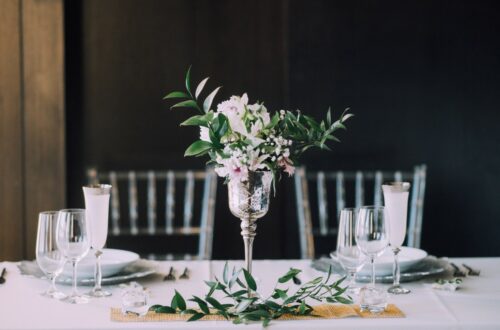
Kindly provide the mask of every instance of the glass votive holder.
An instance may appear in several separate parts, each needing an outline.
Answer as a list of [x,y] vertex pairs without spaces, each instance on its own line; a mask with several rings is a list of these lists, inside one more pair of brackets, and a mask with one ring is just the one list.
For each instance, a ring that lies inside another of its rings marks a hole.
[[121,297],[121,311],[123,315],[129,314],[133,314],[139,316],[143,316],[147,314],[149,307],[148,302],[149,296],[142,286],[135,282],[132,282],[128,285],[123,287]]
[[369,311],[372,313],[380,313],[386,310],[387,304],[387,295],[386,290],[380,289],[376,287],[370,286],[365,287],[361,288],[359,296],[360,302],[360,307],[361,311]]

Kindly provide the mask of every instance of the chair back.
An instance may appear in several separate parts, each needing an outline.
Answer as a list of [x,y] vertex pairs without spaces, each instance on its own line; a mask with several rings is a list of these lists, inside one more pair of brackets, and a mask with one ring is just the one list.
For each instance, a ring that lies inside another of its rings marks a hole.
[[[411,182],[412,186],[410,194],[408,218],[407,241],[407,246],[414,247],[420,247],[426,177],[426,165],[417,165],[412,172],[396,171],[392,172],[374,171],[330,171],[307,172],[305,168],[301,167],[296,170],[294,181],[297,207],[297,215],[300,239],[301,255],[302,259],[313,259],[315,255],[315,248],[314,237],[319,236],[336,236],[338,225],[338,216],[341,210],[349,205],[346,196],[353,200],[356,208],[367,204],[382,205],[382,183],[389,180],[399,182],[404,181]],[[316,205],[311,205],[311,195],[316,196]],[[368,191],[372,192],[372,200],[368,199]],[[309,190],[309,184],[315,187],[315,191]],[[313,222],[313,213],[318,220]],[[334,206],[328,203],[333,202]]]
[[[213,169],[176,171],[172,170],[160,171],[115,171],[101,172],[94,168],[87,170],[87,176],[89,183],[109,182],[112,186],[109,231],[110,237],[125,236],[131,237],[176,236],[199,236],[197,254],[189,253],[180,255],[182,259],[210,259],[212,255],[212,246],[217,184],[217,177]],[[178,259],[179,257],[172,254],[158,255],[160,254],[151,253],[146,256],[151,259]],[[199,213],[200,221],[196,224],[193,218],[195,213]],[[176,205],[177,198],[183,198],[183,205]],[[177,221],[176,215],[182,211],[181,221]],[[158,212],[158,205],[164,206],[163,212]],[[202,198],[195,198],[196,191],[200,193]],[[197,206],[195,201],[201,201],[201,205]],[[161,220],[158,214],[163,215]]]

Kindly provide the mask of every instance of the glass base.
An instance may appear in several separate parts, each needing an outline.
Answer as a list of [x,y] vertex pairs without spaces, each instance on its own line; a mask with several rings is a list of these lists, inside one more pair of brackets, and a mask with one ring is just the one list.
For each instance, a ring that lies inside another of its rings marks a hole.
[[363,287],[360,291],[360,307],[361,311],[368,311],[372,313],[380,313],[384,311],[387,306],[387,295],[384,290],[373,287]]
[[41,296],[45,297],[59,300],[64,299],[68,296],[67,295],[59,291],[49,290],[41,293]]
[[411,290],[404,288],[399,285],[394,285],[396,286],[392,286],[386,291],[392,294],[407,294],[411,292]]
[[89,300],[88,296],[82,295],[71,295],[61,300],[61,301],[72,304],[85,304],[89,302]]
[[100,289],[94,289],[87,293],[88,296],[96,298],[108,297],[112,295],[112,293],[111,292]]

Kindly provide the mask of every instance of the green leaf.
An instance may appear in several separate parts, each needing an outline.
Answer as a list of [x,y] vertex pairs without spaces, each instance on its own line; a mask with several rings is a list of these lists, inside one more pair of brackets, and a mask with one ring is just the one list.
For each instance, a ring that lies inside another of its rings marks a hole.
[[278,279],[278,282],[281,283],[285,283],[292,279],[294,277],[298,275],[301,271],[302,270],[291,268],[286,274]]
[[190,314],[194,314],[198,313],[198,311],[193,309],[187,309],[183,310],[180,314],[183,315]]
[[243,314],[244,318],[256,320],[260,320],[262,318],[268,318],[270,317],[270,313],[267,310],[263,309],[259,309],[246,313]]
[[198,97],[201,93],[205,85],[209,78],[210,77],[207,77],[201,81],[198,85],[195,92],[195,98],[198,99]]
[[288,289],[287,290],[283,290],[276,288],[274,294],[273,293],[273,298],[278,299],[276,298],[280,298],[284,300],[288,298],[288,297],[287,293]]
[[238,290],[240,291],[233,292],[232,295],[234,297],[238,297],[243,295],[249,292],[247,291],[249,290]]
[[339,139],[332,135],[328,135],[327,134],[326,139],[335,141],[336,142],[341,142]]
[[300,315],[304,315],[306,311],[306,307],[305,302],[303,299],[299,307],[299,313]]
[[243,300],[237,305],[235,309],[236,313],[241,313],[245,311],[255,300],[254,298],[249,298],[251,299],[246,298],[245,299],[241,299]]
[[314,279],[307,282],[305,285],[316,285],[320,283],[321,281],[322,283],[323,277],[318,277]]
[[173,308],[168,306],[161,306],[157,308],[154,310],[157,314],[158,313],[175,314],[176,312],[177,311]]
[[196,115],[189,118],[180,124],[180,126],[202,126],[207,127],[208,125],[206,115]]
[[191,68],[192,66],[190,65],[186,73],[185,84],[186,89],[191,97],[192,97],[192,94],[190,90],[190,76]]
[[223,305],[218,301],[215,298],[211,297],[207,297],[206,300],[211,305],[215,308],[220,311],[225,311],[225,309]]
[[210,289],[206,296],[206,298],[211,296],[214,292],[217,286],[217,284],[214,284]]
[[[241,269],[239,270],[233,274],[232,278],[230,280],[228,285],[230,289],[231,288],[237,280],[241,272]],[[243,291],[245,291],[244,289]]]
[[245,279],[248,286],[251,290],[255,291],[257,290],[257,286],[255,281],[252,275],[245,269],[243,269]]
[[190,299],[189,300],[197,303],[200,308],[204,313],[209,314],[210,312],[207,303],[200,298],[196,296],[194,296]]
[[278,113],[276,112],[272,118],[270,122],[267,126],[266,129],[271,129],[275,127],[279,122],[280,117]]
[[327,112],[326,119],[327,125],[330,126],[331,126],[331,108],[329,108]]
[[186,100],[173,105],[172,107],[171,105],[171,109],[176,108],[185,107],[190,108],[194,108],[200,110],[198,104],[193,100]]
[[353,115],[355,114],[349,114],[342,116],[342,122],[344,122],[350,118],[355,116]]
[[181,310],[182,311],[186,309],[186,303],[184,299],[179,293],[176,289],[175,292],[175,293],[172,299],[171,306],[174,310],[177,309]]
[[228,284],[228,271],[229,273],[228,267],[228,263],[226,260],[223,272],[223,277],[224,283]]
[[329,265],[328,272],[327,276],[324,282],[324,284],[327,284],[331,276],[332,272],[332,267],[333,266]]
[[278,310],[282,307],[279,304],[270,300],[267,300],[265,303],[265,305],[274,310]]
[[204,112],[208,112],[210,109],[214,98],[221,87],[222,86],[218,87],[207,96],[203,103],[203,108]]
[[352,304],[353,302],[352,300],[345,298],[341,296],[338,296],[334,298],[340,303],[345,304]]
[[173,92],[172,92],[163,97],[164,101],[165,99],[182,98],[187,98],[189,97],[188,94],[185,93],[180,91],[175,91]]
[[195,313],[197,314],[193,314],[187,321],[188,322],[196,321],[204,317],[206,315],[202,313]]
[[187,148],[185,152],[184,156],[195,156],[200,154],[204,152],[206,152],[212,148],[212,144],[211,143],[206,141],[199,140],[197,141],[196,141]]

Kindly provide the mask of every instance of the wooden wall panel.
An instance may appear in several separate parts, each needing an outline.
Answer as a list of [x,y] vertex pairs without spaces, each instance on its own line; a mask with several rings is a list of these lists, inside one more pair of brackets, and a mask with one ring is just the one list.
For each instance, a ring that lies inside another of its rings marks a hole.
[[63,0],[23,0],[22,13],[23,43],[23,59],[24,65],[23,76],[24,86],[25,176],[25,214],[26,228],[25,245],[27,257],[33,257],[36,237],[37,215],[42,210],[59,209],[65,207],[65,126],[64,105],[64,51]]
[[21,109],[20,54],[19,39],[20,35],[19,26],[19,0],[2,0],[0,4],[0,134],[0,260],[15,260],[21,258],[23,254],[23,210],[22,206],[23,198],[23,193],[22,179],[23,175],[22,156],[22,118]]

